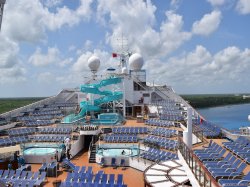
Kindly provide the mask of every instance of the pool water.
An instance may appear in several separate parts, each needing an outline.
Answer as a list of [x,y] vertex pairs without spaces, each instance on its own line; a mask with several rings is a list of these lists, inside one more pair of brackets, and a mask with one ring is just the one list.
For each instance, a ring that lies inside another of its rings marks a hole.
[[125,149],[119,148],[121,149],[99,149],[97,153],[98,154],[105,156],[134,156],[138,155],[138,149]]
[[55,154],[56,150],[56,148],[47,148],[37,147],[35,148],[29,148],[24,150],[24,154],[27,155],[44,155],[51,154]]

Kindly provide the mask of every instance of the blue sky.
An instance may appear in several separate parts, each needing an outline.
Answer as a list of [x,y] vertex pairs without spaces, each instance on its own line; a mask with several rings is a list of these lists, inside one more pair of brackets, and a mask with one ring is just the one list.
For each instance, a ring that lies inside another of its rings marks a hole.
[[63,88],[70,88],[79,86],[90,73],[87,64],[88,58],[94,54],[100,58],[101,62],[99,74],[103,74],[108,66],[118,67],[118,60],[111,57],[112,52],[117,50],[117,39],[123,34],[126,38],[130,51],[141,53],[144,59],[144,67],[148,73],[147,79],[156,83],[171,85],[175,91],[182,94],[187,93],[250,93],[250,36],[250,0],[191,0],[187,1],[181,0],[166,1],[162,0],[56,0],[7,0],[4,10],[2,29],[0,33],[0,97],[12,97],[49,96],[57,94]]

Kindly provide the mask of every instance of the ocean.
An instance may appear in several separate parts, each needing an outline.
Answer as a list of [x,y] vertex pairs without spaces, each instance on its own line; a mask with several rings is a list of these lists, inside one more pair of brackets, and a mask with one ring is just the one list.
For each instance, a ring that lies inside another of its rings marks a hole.
[[248,121],[248,115],[250,115],[250,104],[241,104],[237,105],[228,105],[224,106],[207,108],[201,109],[197,109],[197,110],[206,120],[216,124],[216,125],[229,129],[239,129],[239,127],[246,126],[250,126],[250,121]]

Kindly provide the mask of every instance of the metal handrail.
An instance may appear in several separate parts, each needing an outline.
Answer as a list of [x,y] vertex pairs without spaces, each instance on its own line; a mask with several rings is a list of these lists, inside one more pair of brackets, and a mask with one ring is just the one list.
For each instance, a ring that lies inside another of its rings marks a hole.
[[188,149],[190,148],[185,144],[181,138],[181,137],[178,138],[179,144],[179,150],[182,155],[186,161],[191,170],[201,186],[204,187],[220,187],[220,185],[218,183],[209,172],[207,169],[197,157],[194,153],[192,149]]

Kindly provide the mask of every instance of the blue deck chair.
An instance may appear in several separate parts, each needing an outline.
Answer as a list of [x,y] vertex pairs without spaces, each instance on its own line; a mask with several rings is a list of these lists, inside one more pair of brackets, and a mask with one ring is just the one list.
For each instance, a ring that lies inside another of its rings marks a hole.
[[203,164],[207,167],[211,165],[211,166],[218,165],[222,165],[226,163],[230,162],[231,159],[235,158],[235,159],[237,158],[233,156],[232,153],[229,152],[224,159],[217,161],[204,161]]
[[82,166],[81,171],[80,169],[80,173],[84,173],[86,169],[86,166]]
[[80,173],[75,173],[74,171],[73,176],[73,181],[76,182],[77,182],[80,177]]
[[221,172],[217,172],[211,173],[214,178],[216,179],[224,177],[225,178],[232,178],[241,176],[243,171],[246,167],[247,165],[246,163],[242,163],[237,169],[236,171],[232,172],[225,172],[227,171]]
[[2,170],[0,170],[0,177],[1,177],[4,171]]
[[12,178],[15,174],[15,170],[10,170],[9,175],[8,174],[7,178]]
[[99,184],[101,179],[102,174],[98,173],[95,175],[94,181],[92,181],[96,184]]
[[28,173],[26,177],[27,180],[31,180],[33,175],[33,172],[29,171],[28,172]]
[[114,174],[110,174],[109,177],[109,183],[110,185],[114,185],[115,183],[115,175]]
[[39,175],[40,173],[39,172],[35,172],[32,178],[32,180],[38,180],[39,179]]
[[107,174],[103,174],[101,180],[101,184],[107,184]]
[[73,182],[73,185],[71,182],[72,185],[70,186],[75,187],[80,187],[80,184],[77,182]]
[[118,174],[117,179],[117,183],[118,185],[122,185],[123,183],[123,175],[122,174]]
[[101,159],[100,165],[104,167],[105,165],[105,158],[103,156]]
[[94,173],[93,172],[93,167],[92,166],[88,166],[88,168],[86,172],[87,175],[90,174]]
[[42,163],[42,165],[39,169],[39,171],[40,173],[46,171],[47,169],[47,163]]
[[4,171],[1,177],[3,179],[8,177],[10,170],[4,170]]
[[211,173],[222,172],[226,171],[227,172],[231,171],[232,172],[236,171],[238,167],[241,162],[241,160],[237,159],[239,160],[237,160],[232,164],[225,164],[220,167],[216,168],[212,167],[213,168],[208,168],[208,171]]
[[44,181],[45,183],[46,179],[46,172],[42,172],[39,178],[35,183],[35,186],[41,186]]
[[111,158],[111,166],[116,168],[117,167],[116,162],[116,158]]
[[68,174],[65,181],[68,182],[70,182],[71,181],[73,177],[73,173],[68,173]]
[[222,185],[220,186],[235,185],[248,185],[250,182],[250,172],[247,172],[249,173],[242,178],[243,179],[219,179],[218,182]]

